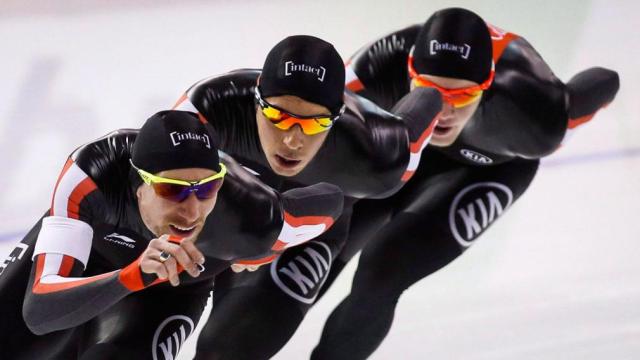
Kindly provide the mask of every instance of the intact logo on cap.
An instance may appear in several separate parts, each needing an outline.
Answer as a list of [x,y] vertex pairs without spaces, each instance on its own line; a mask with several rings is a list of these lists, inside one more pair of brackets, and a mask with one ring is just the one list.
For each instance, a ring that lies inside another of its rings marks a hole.
[[285,64],[285,76],[289,76],[296,72],[306,72],[311,73],[317,75],[317,79],[322,82],[323,82],[325,76],[326,70],[323,66],[315,67],[305,64],[296,64],[292,61],[286,61]]
[[466,60],[469,56],[471,48],[468,44],[458,45],[445,42],[441,43],[436,40],[431,40],[429,44],[429,51],[430,55],[436,55],[438,52],[443,51],[454,52],[459,53],[462,58]]
[[170,133],[170,137],[174,146],[180,145],[183,141],[192,140],[200,141],[204,143],[207,148],[211,149],[210,140],[208,134],[197,134],[190,132],[183,133],[174,131]]

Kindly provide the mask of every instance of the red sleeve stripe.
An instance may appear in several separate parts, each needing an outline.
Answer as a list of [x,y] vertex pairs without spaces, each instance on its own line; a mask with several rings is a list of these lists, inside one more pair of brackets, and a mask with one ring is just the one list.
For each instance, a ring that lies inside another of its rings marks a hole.
[[345,87],[351,91],[358,92],[364,89],[364,85],[358,77],[349,61],[345,68]]
[[38,255],[36,259],[36,268],[34,286],[34,291],[36,286],[39,282],[42,276],[42,274],[44,267],[45,254],[41,254],[43,255]]
[[287,244],[287,243],[280,240],[277,240],[273,246],[272,245],[272,250],[277,251],[284,250]]
[[188,99],[188,98],[186,93],[179,98],[171,109],[172,110],[177,110],[180,105]]
[[52,202],[51,215],[66,217],[77,219],[79,218],[78,212],[80,204],[84,197],[96,189],[97,187],[93,181],[76,164],[72,162],[62,175],[55,190]]
[[[140,267],[140,261],[144,253],[143,253],[133,262],[121,270],[118,276],[119,282],[129,290],[133,292],[141,290],[145,288],[145,286],[142,275],[142,271]],[[160,283],[169,281],[166,279],[162,279],[158,278],[146,286],[148,287]],[[178,274],[182,273],[184,269],[181,265],[177,264],[177,270]],[[182,242],[182,238],[171,236],[173,239],[168,240],[174,242],[178,239]]]
[[73,163],[73,161],[70,157],[66,162],[56,182],[54,189],[54,196],[52,197],[50,211],[50,215],[54,215],[54,204],[55,194],[58,188],[59,184],[61,180]]
[[506,31],[495,26],[491,24],[487,24],[492,40],[493,54],[493,58],[494,64],[497,64],[502,54],[511,41],[512,41],[520,37],[515,34]]
[[582,125],[590,121],[600,109],[607,107],[610,104],[608,103],[595,111],[591,114],[589,114],[573,119],[569,117],[567,125],[567,130],[561,144],[560,145],[556,151],[564,144],[566,144],[575,133],[577,128]]
[[99,280],[105,279],[110,277],[116,272],[111,272],[79,280],[57,283],[39,283],[34,284],[33,293],[38,294],[43,294],[57,292],[77,288],[89,284],[97,282]]
[[72,218],[79,219],[79,209],[81,201],[89,194],[94,191],[97,187],[95,183],[91,179],[87,177],[76,187],[69,197],[67,209],[67,217]]
[[588,122],[594,117],[595,113],[589,115],[587,115],[574,119],[569,119],[568,124],[568,128],[570,129],[574,129],[583,124]]
[[208,123],[207,119],[202,115],[189,99],[187,94],[183,94],[178,100],[172,109],[173,110],[189,111],[197,114],[199,119],[201,123],[206,124]]
[[42,278],[52,274],[43,274],[46,264],[46,258],[52,254],[42,254],[37,256],[36,265],[36,276],[32,291],[36,294],[43,294],[67,290],[95,282],[112,276],[115,272],[112,272],[86,278],[80,278],[76,280],[70,279],[71,280],[56,278],[57,282],[50,282],[44,283]]
[[357,93],[358,92],[363,90],[364,88],[364,86],[362,82],[358,79],[357,79],[347,83],[345,87],[350,90]]
[[285,211],[284,214],[284,219],[290,226],[297,227],[305,225],[315,225],[324,224],[327,229],[332,226],[334,221],[332,217],[328,216],[306,216],[296,217],[292,215]]
[[144,283],[142,277],[141,270],[139,265],[139,261],[142,256],[142,254],[138,259],[129,265],[122,269],[119,275],[119,280],[125,287],[131,291],[138,291],[144,288]]
[[415,173],[415,170],[409,170],[405,171],[401,178],[401,181],[406,182],[410,180]]
[[326,216],[308,216],[296,217],[286,212],[284,215],[284,220],[280,234],[278,235],[278,239],[272,247],[273,250],[280,250],[301,244],[314,238],[320,235],[331,227],[334,222],[333,218]]
[[[433,120],[429,126],[421,135],[417,141],[410,144],[410,151],[413,153],[421,152],[424,148],[428,142],[438,121]],[[434,119],[438,119],[441,113],[435,115]]]
[[570,129],[574,129],[579,126],[590,121],[600,109],[607,107],[610,104],[608,103],[603,105],[603,106],[592,113],[578,118],[572,119],[570,118],[568,121],[568,128]]
[[70,274],[74,264],[75,260],[73,257],[67,255],[63,255],[62,261],[59,269],[58,274],[63,277],[68,277]]

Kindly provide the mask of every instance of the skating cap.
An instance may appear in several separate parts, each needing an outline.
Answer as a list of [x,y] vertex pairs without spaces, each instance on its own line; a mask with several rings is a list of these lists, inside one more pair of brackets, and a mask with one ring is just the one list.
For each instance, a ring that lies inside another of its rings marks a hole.
[[196,114],[190,112],[170,110],[156,113],[147,120],[140,130],[132,149],[132,161],[135,166],[148,172],[155,174],[162,171],[186,168],[205,168],[220,172],[217,141],[212,130],[201,122]]
[[492,66],[492,43],[490,34],[487,26],[483,19],[476,14],[468,10],[460,8],[447,8],[434,13],[426,22],[420,31],[417,37],[413,54],[414,60],[414,67],[418,73],[470,80],[480,84],[488,79]]
[[344,65],[341,57],[331,44],[316,37],[303,35],[289,36],[277,44],[268,54],[265,61],[259,83],[260,93],[264,98],[272,96],[289,95],[297,96],[307,101],[325,106],[334,114],[338,114],[343,104],[343,96],[345,77]]

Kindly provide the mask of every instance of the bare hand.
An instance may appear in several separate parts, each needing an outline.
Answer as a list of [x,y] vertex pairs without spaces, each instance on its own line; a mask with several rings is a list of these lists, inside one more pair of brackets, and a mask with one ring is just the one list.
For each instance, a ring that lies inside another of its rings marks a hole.
[[202,266],[205,260],[203,254],[197,249],[192,240],[187,239],[177,243],[169,241],[169,235],[166,234],[150,241],[148,246],[143,253],[140,262],[140,267],[142,272],[150,274],[156,274],[161,280],[168,279],[173,286],[178,286],[180,283],[178,274],[183,269],[187,271],[192,277],[197,277],[201,274],[198,265]]
[[233,264],[230,266],[232,270],[233,271],[237,273],[241,272],[245,270],[252,272],[256,271],[262,264],[252,265],[237,264]]

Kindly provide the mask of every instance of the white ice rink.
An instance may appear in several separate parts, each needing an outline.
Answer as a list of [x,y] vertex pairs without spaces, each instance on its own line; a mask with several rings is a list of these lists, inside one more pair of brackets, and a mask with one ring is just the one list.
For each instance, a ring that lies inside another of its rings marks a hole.
[[[290,34],[313,34],[333,43],[345,59],[368,41],[405,26],[424,21],[434,10],[455,5],[469,7],[492,23],[526,37],[565,82],[576,72],[596,64],[619,71],[622,86],[616,100],[579,131],[564,148],[545,160],[528,192],[468,252],[448,267],[411,288],[401,297],[392,331],[372,359],[520,359],[591,359],[640,359],[640,55],[640,3],[636,1],[428,1],[424,0],[370,1],[240,1],[96,0],[92,1],[2,0],[0,7],[0,165],[0,260],[48,206],[54,182],[68,154],[77,146],[120,127],[137,127],[155,111],[168,108],[189,85],[204,77],[237,68],[260,67],[268,50],[278,41]],[[355,264],[351,264],[324,299],[311,311],[291,341],[274,359],[293,360],[308,358],[329,313],[348,291]],[[188,344],[179,359],[188,359],[193,352],[193,344]]]

